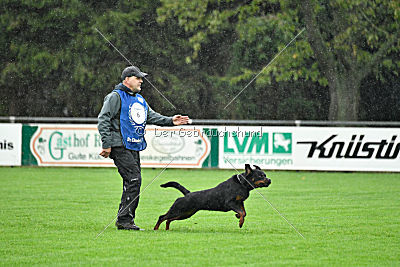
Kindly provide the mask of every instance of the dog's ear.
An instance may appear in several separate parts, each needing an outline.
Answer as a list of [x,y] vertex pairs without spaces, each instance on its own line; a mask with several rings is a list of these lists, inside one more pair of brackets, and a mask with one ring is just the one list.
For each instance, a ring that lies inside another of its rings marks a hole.
[[262,169],[258,166],[256,165],[252,165],[256,168],[255,169],[260,170]]
[[249,164],[245,164],[245,172],[246,176],[250,174],[252,171],[252,170]]

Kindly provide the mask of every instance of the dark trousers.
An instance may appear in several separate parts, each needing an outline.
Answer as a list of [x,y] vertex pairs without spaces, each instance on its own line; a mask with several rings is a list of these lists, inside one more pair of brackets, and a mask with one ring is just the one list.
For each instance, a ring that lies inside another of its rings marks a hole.
[[113,147],[111,150],[110,158],[112,158],[123,180],[123,190],[121,200],[119,207],[118,216],[118,222],[123,223],[133,223],[135,216],[135,211],[138,205],[141,182],[141,172],[139,152],[135,151],[129,150],[123,147]]

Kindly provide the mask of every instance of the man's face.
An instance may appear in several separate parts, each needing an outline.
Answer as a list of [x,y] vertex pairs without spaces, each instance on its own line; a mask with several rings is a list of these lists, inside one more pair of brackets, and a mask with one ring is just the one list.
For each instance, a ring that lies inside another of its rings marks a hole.
[[126,77],[125,81],[129,88],[135,93],[140,92],[141,90],[141,85],[143,82],[142,78],[137,77],[133,76],[129,77]]

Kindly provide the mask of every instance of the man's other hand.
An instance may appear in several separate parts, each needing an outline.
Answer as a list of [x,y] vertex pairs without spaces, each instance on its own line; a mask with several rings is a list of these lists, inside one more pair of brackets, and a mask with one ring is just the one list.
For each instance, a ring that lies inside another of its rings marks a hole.
[[103,149],[99,155],[105,158],[108,158],[111,152],[111,146],[110,148],[106,148],[104,149],[103,147]]

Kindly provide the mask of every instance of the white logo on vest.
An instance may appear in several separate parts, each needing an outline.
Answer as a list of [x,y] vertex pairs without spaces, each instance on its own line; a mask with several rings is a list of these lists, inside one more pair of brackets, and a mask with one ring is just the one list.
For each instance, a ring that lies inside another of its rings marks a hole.
[[137,124],[143,124],[146,119],[146,115],[144,107],[140,104],[136,102],[137,103],[133,103],[130,107],[130,112],[129,116],[131,120],[132,120]]

